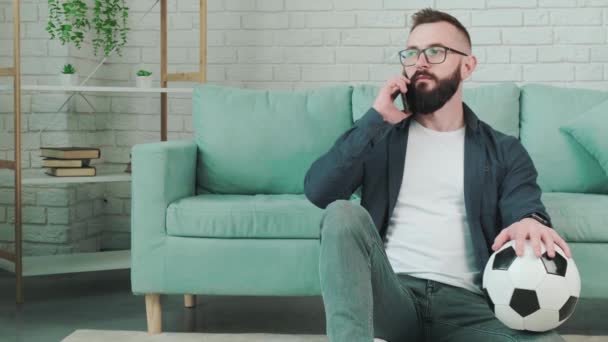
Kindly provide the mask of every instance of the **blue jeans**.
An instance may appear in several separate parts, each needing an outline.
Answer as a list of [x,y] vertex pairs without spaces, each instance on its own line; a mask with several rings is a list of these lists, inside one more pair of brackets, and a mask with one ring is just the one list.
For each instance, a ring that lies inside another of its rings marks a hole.
[[371,342],[375,336],[390,342],[415,341],[428,341],[432,342],[449,341],[483,342],[496,341],[565,341],[555,332],[537,333],[512,330],[496,319],[483,296],[464,289],[429,280],[417,278],[404,274],[395,274],[387,258],[381,238],[368,212],[360,205],[339,199],[327,207],[322,223],[321,234],[320,269],[321,288],[327,323],[327,334],[331,342]]

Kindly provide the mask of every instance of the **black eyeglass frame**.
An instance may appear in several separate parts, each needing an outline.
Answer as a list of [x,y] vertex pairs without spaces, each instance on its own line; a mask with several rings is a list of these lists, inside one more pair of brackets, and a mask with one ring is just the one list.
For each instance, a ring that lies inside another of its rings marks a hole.
[[[415,65],[419,58],[421,53],[424,54],[425,60],[426,58],[427,63],[432,64],[439,64],[444,63],[447,58],[448,52],[452,52],[468,57],[469,55],[465,53],[455,49],[448,47],[440,45],[433,45],[421,50],[416,48],[410,48],[402,50],[398,52],[401,64],[406,67],[413,66]],[[430,62],[428,57],[425,51],[432,48],[442,48],[446,50],[442,61],[434,63]],[[414,63],[406,65],[403,61],[406,58],[402,58],[402,53],[408,50],[417,50],[418,52]]]

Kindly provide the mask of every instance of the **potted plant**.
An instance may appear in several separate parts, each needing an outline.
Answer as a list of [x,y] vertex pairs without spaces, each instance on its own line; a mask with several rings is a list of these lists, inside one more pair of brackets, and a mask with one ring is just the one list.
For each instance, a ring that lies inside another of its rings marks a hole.
[[62,69],[61,74],[61,84],[65,86],[74,86],[78,85],[78,75],[76,74],[76,70],[73,65],[69,64],[65,64]]
[[141,69],[137,71],[136,76],[136,86],[139,88],[150,88],[152,84],[152,72],[151,72],[147,70]]

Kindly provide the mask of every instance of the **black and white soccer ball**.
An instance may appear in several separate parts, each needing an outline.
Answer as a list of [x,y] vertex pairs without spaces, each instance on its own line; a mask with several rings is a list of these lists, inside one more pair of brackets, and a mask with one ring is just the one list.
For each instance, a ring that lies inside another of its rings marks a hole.
[[549,259],[545,246],[541,243],[541,258],[535,256],[530,240],[526,240],[524,256],[519,257],[515,254],[515,241],[507,242],[502,248],[491,255],[484,270],[482,287],[491,309],[499,320],[512,329],[541,332],[553,329],[562,324],[573,313],[579,297],[581,284],[578,270],[573,259],[567,258],[564,252],[555,244],[556,255],[553,259]]

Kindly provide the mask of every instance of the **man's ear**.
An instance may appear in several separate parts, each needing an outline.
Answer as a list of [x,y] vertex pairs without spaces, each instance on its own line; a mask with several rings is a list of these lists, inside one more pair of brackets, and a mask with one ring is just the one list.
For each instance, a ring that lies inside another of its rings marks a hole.
[[477,64],[477,60],[475,56],[474,55],[470,55],[467,57],[463,58],[463,63],[461,63],[461,76],[463,80],[465,80],[469,78],[475,69]]

